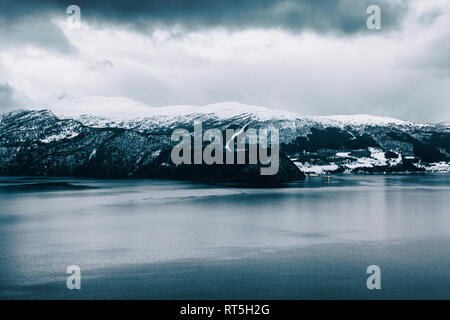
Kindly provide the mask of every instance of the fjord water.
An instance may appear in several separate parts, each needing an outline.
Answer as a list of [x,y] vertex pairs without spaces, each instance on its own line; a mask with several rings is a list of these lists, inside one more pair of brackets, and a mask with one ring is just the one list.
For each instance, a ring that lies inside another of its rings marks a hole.
[[[399,175],[308,177],[304,182],[293,183],[277,188],[248,188],[162,180],[101,180],[64,178],[2,177],[0,183],[0,299],[73,299],[114,298],[166,299],[343,299],[350,298],[373,299],[421,298],[450,299],[450,175],[431,175]],[[81,269],[81,290],[68,290],[66,286],[66,267],[77,264]],[[378,265],[381,270],[381,290],[367,290],[368,265]]]

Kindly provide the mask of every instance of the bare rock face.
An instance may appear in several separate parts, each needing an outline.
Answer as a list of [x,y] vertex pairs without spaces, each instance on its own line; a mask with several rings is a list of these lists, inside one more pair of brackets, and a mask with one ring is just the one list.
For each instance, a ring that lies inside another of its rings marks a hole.
[[0,175],[72,176],[101,177],[109,178],[134,177],[197,180],[215,182],[236,182],[263,185],[268,185],[301,179],[305,177],[287,156],[281,153],[278,173],[272,176],[260,176],[260,165],[175,165],[171,162],[170,153],[174,144],[170,139],[170,132],[165,128],[148,130],[144,132],[127,128],[107,127],[96,128],[84,125],[73,119],[59,119],[46,109],[41,111],[20,111],[3,115],[0,124]]

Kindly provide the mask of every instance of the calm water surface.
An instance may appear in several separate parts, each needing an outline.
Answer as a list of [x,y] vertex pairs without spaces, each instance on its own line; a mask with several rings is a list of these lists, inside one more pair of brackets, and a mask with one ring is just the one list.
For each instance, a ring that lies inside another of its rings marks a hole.
[[[46,299],[51,298],[73,299],[84,298],[181,298],[237,298],[297,299],[336,298],[427,298],[450,299],[450,175],[336,176],[329,178],[317,177],[276,189],[238,188],[162,180],[98,180],[66,178],[0,177],[0,298]],[[66,287],[66,268],[70,265],[79,265],[82,271],[82,290],[69,291]],[[382,289],[373,291],[366,288],[366,267],[373,264],[379,265],[382,271]]]

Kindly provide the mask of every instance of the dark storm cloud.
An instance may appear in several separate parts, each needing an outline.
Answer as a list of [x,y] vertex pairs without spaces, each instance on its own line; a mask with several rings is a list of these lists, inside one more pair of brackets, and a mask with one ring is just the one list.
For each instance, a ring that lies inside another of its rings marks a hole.
[[56,1],[20,1],[0,0],[0,48],[6,48],[26,46],[33,46],[40,47],[67,54],[77,52],[77,50],[70,42],[64,34],[60,27],[55,24],[51,19],[53,14],[59,11],[60,4]]
[[214,27],[221,27],[231,30],[237,30],[251,28],[280,28],[294,32],[306,30],[347,34],[358,32],[366,29],[366,10],[369,5],[376,4],[380,6],[382,13],[382,23],[383,29],[396,28],[407,11],[407,1],[371,0],[215,0],[155,0],[151,1],[131,0],[103,1],[85,0],[67,1],[45,0],[41,1],[29,0],[18,1],[14,0],[2,0],[0,6],[0,14],[4,19],[11,20],[26,15],[33,15],[45,12],[51,12],[65,16],[65,10],[69,4],[75,4],[81,7],[82,17],[92,22],[118,24],[130,26],[145,31],[157,27],[180,27],[186,30],[195,30]]

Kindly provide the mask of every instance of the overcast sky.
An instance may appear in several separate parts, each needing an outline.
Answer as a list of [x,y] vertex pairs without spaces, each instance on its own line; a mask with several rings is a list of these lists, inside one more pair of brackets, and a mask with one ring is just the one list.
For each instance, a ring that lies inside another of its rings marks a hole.
[[[365,113],[417,121],[450,121],[450,0],[393,0],[389,1],[349,0],[204,0],[110,1],[0,0],[0,112],[6,111],[44,100],[54,93],[65,93],[76,97],[93,96],[124,96],[155,106],[183,104],[202,105],[225,101],[233,101],[313,115]],[[371,3],[381,7],[381,30],[368,30],[366,9]],[[68,29],[66,7],[76,3],[81,9],[81,30]]]

